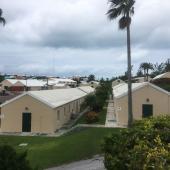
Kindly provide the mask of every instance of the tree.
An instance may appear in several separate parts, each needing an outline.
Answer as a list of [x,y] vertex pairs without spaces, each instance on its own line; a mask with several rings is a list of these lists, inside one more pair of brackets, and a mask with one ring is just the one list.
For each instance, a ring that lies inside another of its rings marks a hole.
[[169,58],[165,64],[164,72],[169,72],[170,70],[170,60]]
[[148,81],[149,74],[149,70],[153,70],[153,65],[151,63],[143,62],[145,63],[141,63],[140,68],[141,69],[145,70],[144,71],[144,74],[146,78],[146,81]]
[[130,31],[131,17],[134,13],[134,8],[135,0],[109,0],[110,4],[110,8],[107,13],[108,16],[110,20],[113,20],[119,17],[120,17],[119,24],[119,28],[122,30],[126,29],[127,33],[127,47],[128,65],[128,123],[129,127],[130,127],[133,121],[132,104],[132,89],[131,76],[132,78],[131,71],[132,68],[131,63],[131,46]]
[[95,81],[95,75],[92,74],[88,76],[88,82],[93,81]]
[[138,70],[136,75],[138,76],[136,77],[142,77],[143,75],[143,73],[141,69]]
[[82,107],[84,108],[82,109],[89,107],[90,111],[95,111],[96,105],[97,105],[96,102],[96,98],[95,94],[88,94],[90,95],[86,96],[85,101],[84,100]]
[[4,24],[3,25],[3,27],[6,23],[5,17],[4,19],[2,16],[3,12],[1,8],[0,9],[0,23]]
[[165,68],[164,64],[165,65],[164,63],[159,64],[157,63],[153,65],[153,72],[151,73],[152,77],[154,77],[158,75],[163,73],[164,71],[164,66]]

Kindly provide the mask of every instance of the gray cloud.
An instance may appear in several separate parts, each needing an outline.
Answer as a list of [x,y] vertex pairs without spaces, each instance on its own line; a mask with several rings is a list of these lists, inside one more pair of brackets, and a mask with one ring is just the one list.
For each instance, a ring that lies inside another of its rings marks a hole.
[[[126,31],[118,31],[118,21],[110,22],[107,18],[105,14],[108,8],[107,0],[106,1],[100,0],[52,0],[31,0],[27,1],[19,0],[1,0],[1,7],[4,11],[4,16],[7,20],[7,24],[5,28],[0,27],[0,58],[2,64],[0,68],[0,72],[15,72],[24,73],[53,74],[55,69],[56,75],[89,74],[93,72],[99,75],[110,76],[124,73],[126,69]],[[169,0],[164,0],[163,4],[161,0],[145,0],[141,1],[137,1],[135,7],[135,13],[131,27],[132,41],[132,58],[135,72],[140,62],[144,61],[159,62],[167,60],[170,51],[169,47],[170,41],[170,26],[169,22],[170,12],[168,8],[169,4]]]

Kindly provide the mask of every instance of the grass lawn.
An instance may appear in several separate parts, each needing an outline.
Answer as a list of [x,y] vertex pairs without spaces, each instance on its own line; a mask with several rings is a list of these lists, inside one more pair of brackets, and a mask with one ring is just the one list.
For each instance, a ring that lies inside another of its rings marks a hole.
[[[104,125],[106,120],[107,109],[105,106],[104,109],[100,112],[99,113],[99,121],[98,121],[92,124],[99,124]],[[75,125],[78,124],[87,124],[86,119],[86,115],[84,114],[76,121]]]
[[[64,136],[58,138],[56,137],[34,137],[12,136],[0,136],[0,145],[4,144],[8,144],[13,146],[18,151],[28,150],[28,159],[33,167],[37,166],[42,169],[44,168],[51,167],[74,161],[75,161],[92,157],[93,155],[100,154],[101,152],[101,144],[103,140],[104,137],[107,136],[112,133],[119,133],[120,129],[102,128],[85,128],[81,129],[76,129],[76,131],[70,133]],[[21,143],[28,143],[28,146],[24,147],[21,147],[17,146]]]

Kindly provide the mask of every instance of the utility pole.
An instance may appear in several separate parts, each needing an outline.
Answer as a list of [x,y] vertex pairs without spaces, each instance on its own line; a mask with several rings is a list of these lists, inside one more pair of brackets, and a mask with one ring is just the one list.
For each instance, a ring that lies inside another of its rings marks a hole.
[[47,77],[47,91],[48,89],[48,75]]
[[27,85],[27,77],[25,73],[26,86],[25,92],[26,91],[28,90]]

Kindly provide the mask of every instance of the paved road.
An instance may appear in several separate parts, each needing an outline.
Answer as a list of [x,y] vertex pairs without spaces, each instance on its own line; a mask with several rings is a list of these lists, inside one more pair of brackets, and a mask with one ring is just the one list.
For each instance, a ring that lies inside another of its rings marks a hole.
[[50,168],[46,170],[105,170],[103,162],[104,158],[102,157],[93,157],[95,158],[91,159],[80,161],[65,165],[58,167]]

